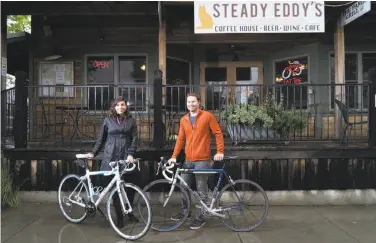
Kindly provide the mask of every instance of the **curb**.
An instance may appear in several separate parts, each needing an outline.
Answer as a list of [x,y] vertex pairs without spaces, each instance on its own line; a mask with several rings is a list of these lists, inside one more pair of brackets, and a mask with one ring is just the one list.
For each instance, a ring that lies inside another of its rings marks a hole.
[[[324,205],[342,206],[351,205],[376,205],[376,189],[366,189],[362,190],[322,190],[300,191],[270,191],[266,192],[269,199],[269,205],[282,206],[301,206]],[[21,191],[20,194],[22,202],[37,203],[58,203],[57,191]],[[175,201],[179,200],[178,195],[173,195],[171,200]],[[106,195],[101,202],[104,203],[108,200]],[[193,201],[197,201],[192,196]]]

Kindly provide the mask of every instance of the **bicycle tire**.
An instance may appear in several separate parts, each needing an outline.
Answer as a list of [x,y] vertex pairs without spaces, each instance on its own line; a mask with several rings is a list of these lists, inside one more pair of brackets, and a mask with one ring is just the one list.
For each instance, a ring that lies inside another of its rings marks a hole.
[[261,186],[255,182],[245,179],[239,179],[234,181],[234,184],[229,183],[224,186],[218,195],[216,202],[216,207],[219,208],[219,203],[220,199],[223,195],[227,188],[231,187],[232,185],[234,186],[238,183],[248,183],[256,187],[261,193],[264,199],[265,203],[264,202],[265,210],[263,216],[258,220],[256,224],[253,225],[249,228],[244,228],[242,229],[236,228],[226,223],[223,218],[219,217],[220,221],[227,227],[234,231],[239,232],[248,232],[253,230],[260,226],[264,221],[266,218],[268,214],[269,206],[269,200],[265,192]]
[[[177,184],[176,182],[175,187],[178,187],[180,190],[184,195],[184,196],[187,200],[187,212],[185,216],[179,221],[174,221],[177,222],[176,224],[168,227],[160,227],[162,228],[156,227],[152,224],[151,227],[153,230],[161,232],[168,232],[178,228],[179,227],[187,220],[190,210],[191,205],[191,201],[186,189],[182,187],[178,182]],[[154,186],[158,184],[168,184],[171,189],[172,184],[166,179],[160,179],[152,182],[145,186],[143,190],[146,194],[148,193],[147,190]],[[150,201],[150,198],[147,199]]]
[[[111,192],[108,198],[107,203],[107,211],[108,219],[112,227],[118,235],[127,240],[137,240],[141,238],[146,235],[146,234],[149,230],[151,226],[152,218],[152,212],[150,203],[146,195],[141,188],[133,184],[129,183],[122,182],[120,185],[121,186],[129,187],[133,189],[139,193],[145,201],[147,206],[148,216],[149,214],[148,219],[146,223],[146,227],[138,234],[134,236],[126,235],[124,234],[118,229],[113,221],[111,214],[111,203],[114,193],[117,193],[117,188],[115,185],[115,187]],[[120,194],[119,197],[121,196]]]
[[85,212],[81,218],[75,219],[71,218],[65,211],[62,204],[63,203],[61,200],[61,190],[64,183],[65,182],[70,178],[74,178],[78,180],[80,185],[81,182],[86,191],[87,195],[87,200],[89,200],[89,192],[88,187],[85,182],[84,180],[80,180],[80,176],[74,174],[70,174],[66,176],[61,180],[58,191],[58,199],[59,207],[64,217],[69,221],[73,223],[80,223],[85,220],[87,216],[86,210],[84,207],[85,211]]

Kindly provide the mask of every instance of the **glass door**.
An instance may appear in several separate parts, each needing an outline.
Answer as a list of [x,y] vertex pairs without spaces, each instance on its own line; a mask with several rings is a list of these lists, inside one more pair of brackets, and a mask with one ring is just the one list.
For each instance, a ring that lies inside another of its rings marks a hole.
[[258,89],[257,85],[263,84],[263,62],[217,62],[213,63],[203,62],[200,65],[200,85],[202,85],[200,94],[202,101],[201,103],[205,109],[214,112],[223,109],[229,98],[232,99],[238,103],[245,103],[249,102],[249,99],[255,98],[258,94]]

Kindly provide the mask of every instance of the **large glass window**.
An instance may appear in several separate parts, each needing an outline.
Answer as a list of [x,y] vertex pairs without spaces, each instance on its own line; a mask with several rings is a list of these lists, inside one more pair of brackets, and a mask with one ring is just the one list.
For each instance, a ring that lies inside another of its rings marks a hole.
[[226,90],[225,86],[222,86],[227,84],[227,68],[225,67],[208,67],[206,68],[205,69],[205,81],[208,85],[206,95],[206,105],[205,109],[212,110],[216,110],[221,109],[222,103],[222,102],[226,96]]
[[302,57],[287,59],[275,62],[275,74],[276,80],[274,81],[278,84],[284,84],[280,87],[276,87],[276,98],[279,103],[282,99],[285,107],[288,108],[306,109],[308,104],[308,87],[306,86],[298,85],[304,83],[308,83],[308,70],[309,66],[308,61],[308,56]]
[[88,98],[89,106],[88,104],[90,110],[99,110],[108,109],[108,105],[110,100],[114,99],[114,86],[113,88],[114,80],[114,57],[110,56],[91,56],[87,58],[87,84],[96,86],[89,88],[89,93]]
[[[346,104],[349,108],[354,109],[368,109],[369,96],[368,75],[368,70],[371,68],[376,67],[376,53],[345,53],[345,80],[346,86],[344,90],[346,97]],[[330,67],[331,79],[330,81],[333,85],[335,82],[335,75],[334,54],[330,54]],[[331,86],[331,109],[334,109],[335,92],[335,88]]]
[[119,56],[119,85],[120,83],[119,91],[119,95],[123,96],[128,102],[130,110],[145,110],[146,106],[146,86],[145,88],[146,80],[146,57],[142,56]]
[[[89,108],[91,110],[108,110],[111,101],[117,96],[123,96],[128,101],[130,110],[145,110],[146,108],[147,93],[146,82],[146,56],[120,56],[116,59],[115,56],[89,56],[87,59],[87,84],[96,87],[90,87],[88,96]],[[114,75],[118,72],[118,76]]]

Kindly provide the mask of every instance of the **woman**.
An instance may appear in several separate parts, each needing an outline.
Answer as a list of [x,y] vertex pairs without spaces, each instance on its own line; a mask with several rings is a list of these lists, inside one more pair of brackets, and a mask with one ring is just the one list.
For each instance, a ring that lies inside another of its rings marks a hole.
[[[126,100],[122,97],[118,97],[113,102],[109,110],[109,116],[104,119],[99,136],[93,148],[92,152],[87,154],[87,158],[91,159],[98,155],[104,145],[104,152],[100,170],[106,171],[111,170],[109,163],[112,161],[121,160],[125,159],[130,162],[134,161],[133,157],[137,149],[137,127],[136,120],[128,113]],[[117,192],[113,197],[113,201],[117,217],[117,227],[121,229],[124,225],[122,212],[119,198]],[[137,184],[137,175],[130,173],[132,174],[126,174],[123,179],[127,182]],[[113,178],[113,176],[102,176],[103,187],[107,186]],[[131,204],[133,204],[135,193],[135,191],[127,191],[127,195]],[[129,219],[132,221],[139,221],[133,214],[128,214]]]

